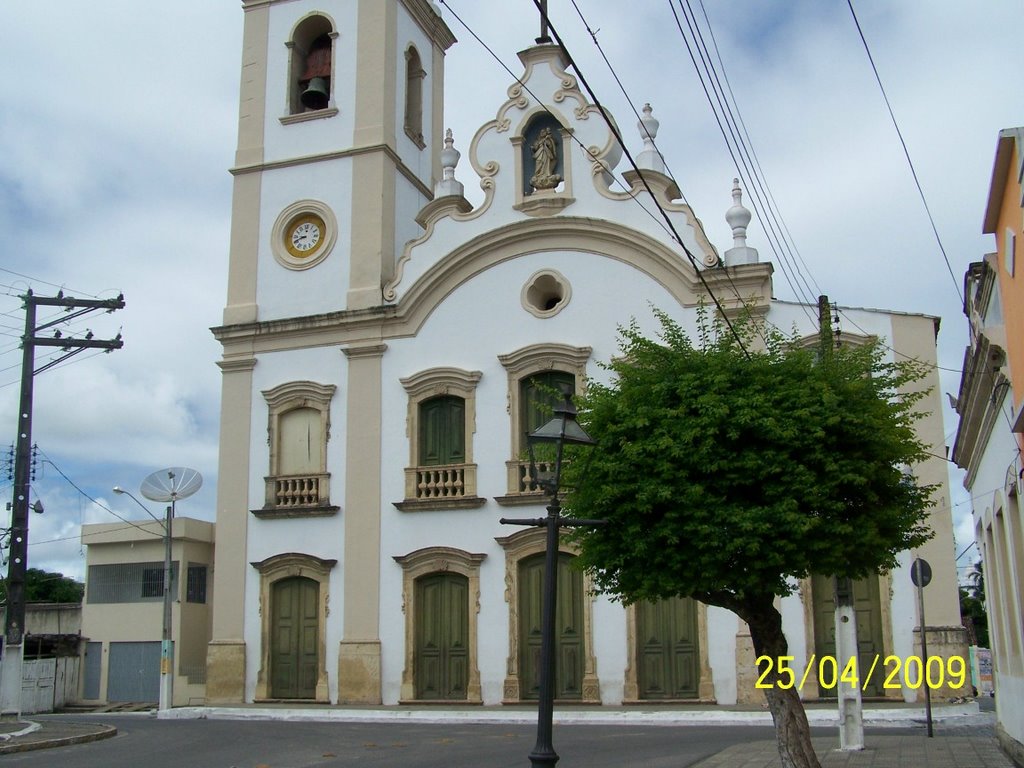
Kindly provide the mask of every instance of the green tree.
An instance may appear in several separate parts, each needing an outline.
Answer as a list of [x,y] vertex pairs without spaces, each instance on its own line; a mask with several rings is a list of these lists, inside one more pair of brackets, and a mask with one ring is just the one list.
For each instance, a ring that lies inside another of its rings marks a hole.
[[976,644],[980,647],[990,648],[990,643],[985,599],[983,565],[982,561],[977,561],[967,576],[969,586],[959,588],[961,614],[966,623],[968,619],[973,630]]
[[[776,659],[788,653],[775,598],[795,591],[796,581],[813,573],[860,578],[895,566],[898,552],[923,544],[931,535],[925,521],[933,488],[916,486],[905,471],[925,457],[925,448],[915,434],[916,405],[925,394],[914,387],[925,371],[920,364],[885,362],[880,346],[846,347],[824,355],[748,321],[737,324],[744,344],[702,315],[699,346],[666,315],[656,311],[661,324],[660,341],[646,339],[634,324],[621,331],[621,354],[610,362],[611,384],[591,382],[580,404],[580,421],[597,443],[590,456],[571,463],[566,470],[568,515],[608,520],[606,527],[578,530],[582,564],[592,575],[598,589],[626,603],[680,596],[732,610],[749,625],[755,653]],[[798,693],[773,666],[766,693],[784,766],[817,767],[806,718]]]
[[[57,572],[50,572],[40,569],[28,568],[25,577],[25,602],[72,603],[81,602],[84,594],[84,584]],[[7,602],[7,587],[5,579],[0,585],[0,602]]]

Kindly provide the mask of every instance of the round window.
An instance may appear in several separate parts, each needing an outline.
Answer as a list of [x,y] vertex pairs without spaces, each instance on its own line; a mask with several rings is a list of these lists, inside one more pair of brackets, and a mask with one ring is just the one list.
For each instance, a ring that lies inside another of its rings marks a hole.
[[543,318],[552,317],[568,304],[571,296],[571,287],[569,283],[558,271],[546,269],[537,272],[526,282],[521,292],[521,302],[525,310],[538,317]]

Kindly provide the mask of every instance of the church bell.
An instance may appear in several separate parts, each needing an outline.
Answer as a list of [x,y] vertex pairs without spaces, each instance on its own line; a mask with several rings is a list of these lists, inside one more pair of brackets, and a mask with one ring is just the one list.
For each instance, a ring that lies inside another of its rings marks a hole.
[[309,82],[307,88],[301,94],[300,99],[303,106],[309,109],[316,110],[324,109],[328,106],[329,96],[327,81],[322,77],[313,77]]

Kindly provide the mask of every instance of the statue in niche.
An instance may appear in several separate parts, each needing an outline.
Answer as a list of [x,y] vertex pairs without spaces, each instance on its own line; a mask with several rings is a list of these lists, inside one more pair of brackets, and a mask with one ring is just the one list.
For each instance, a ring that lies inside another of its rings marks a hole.
[[534,160],[534,173],[530,181],[532,188],[538,191],[556,188],[562,180],[562,176],[555,172],[558,162],[557,143],[550,127],[544,127],[540,131],[535,141],[531,144],[531,148]]

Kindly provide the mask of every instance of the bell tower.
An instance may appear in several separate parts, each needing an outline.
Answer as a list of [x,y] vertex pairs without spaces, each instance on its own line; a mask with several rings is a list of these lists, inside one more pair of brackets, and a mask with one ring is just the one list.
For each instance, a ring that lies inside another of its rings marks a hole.
[[[242,0],[243,34],[237,150],[231,171],[234,181],[227,298],[221,326],[213,331],[224,347],[217,523],[220,534],[213,587],[222,595],[215,608],[208,657],[208,701],[240,702],[252,697],[260,658],[250,619],[260,598],[252,569],[254,543],[264,533],[254,534],[252,488],[268,471],[255,414],[265,411],[263,391],[280,383],[283,360],[296,350],[330,346],[327,337],[341,339],[352,312],[367,320],[383,305],[382,288],[394,274],[397,250],[423,231],[415,220],[441,175],[444,55],[455,39],[430,0]],[[318,372],[318,382],[347,393],[347,406],[372,419],[372,408],[358,399],[366,387],[348,379],[368,364],[358,357],[337,380]],[[349,466],[332,465],[338,495],[357,500],[370,476]],[[372,605],[362,614],[346,615],[344,634],[374,641],[377,623]],[[346,430],[339,425],[328,451],[329,462],[340,460]],[[312,327],[320,334],[278,333],[282,327]],[[345,567],[374,567],[354,559]],[[336,534],[357,540],[347,528]],[[349,525],[339,514],[336,526]]]
[[223,320],[227,325],[381,305],[381,287],[393,274],[396,248],[420,233],[414,216],[432,197],[432,188],[440,176],[438,148],[443,140],[443,60],[454,37],[428,0],[243,0],[244,26],[238,141],[233,173],[235,179],[228,298]]

